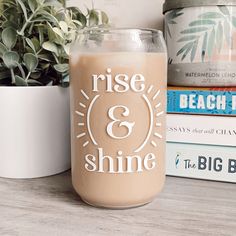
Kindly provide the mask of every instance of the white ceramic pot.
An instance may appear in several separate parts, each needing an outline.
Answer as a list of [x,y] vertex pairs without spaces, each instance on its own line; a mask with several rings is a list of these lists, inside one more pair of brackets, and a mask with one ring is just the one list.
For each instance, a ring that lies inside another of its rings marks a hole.
[[56,174],[64,171],[70,168],[70,128],[69,95],[69,89],[56,86],[46,87],[0,87],[0,177],[15,178],[31,178],[42,177]]

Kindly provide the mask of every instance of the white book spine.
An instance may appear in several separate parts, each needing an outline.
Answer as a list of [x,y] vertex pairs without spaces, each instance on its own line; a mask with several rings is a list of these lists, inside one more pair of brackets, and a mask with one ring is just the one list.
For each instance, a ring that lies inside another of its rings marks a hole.
[[167,143],[166,169],[167,175],[185,177],[202,179],[219,181],[232,182],[236,183],[236,148],[230,147],[211,146],[203,145],[182,144],[176,143]]
[[194,115],[167,114],[167,141],[170,142],[188,143],[199,144],[219,145],[226,146],[236,146],[236,117],[207,116]]

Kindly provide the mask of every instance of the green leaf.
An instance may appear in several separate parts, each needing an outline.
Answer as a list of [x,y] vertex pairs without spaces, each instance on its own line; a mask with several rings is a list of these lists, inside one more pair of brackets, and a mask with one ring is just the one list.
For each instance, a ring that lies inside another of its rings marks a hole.
[[49,41],[45,42],[44,42],[42,46],[45,50],[52,52],[54,52],[58,57],[58,49],[56,44]]
[[80,21],[76,20],[71,21],[76,25],[78,25],[76,27],[80,28],[78,29],[83,28],[83,25]]
[[41,77],[41,72],[33,72],[32,74],[31,72],[30,78],[35,79],[33,80],[38,79]]
[[47,28],[49,41],[54,42],[55,42],[55,39],[57,36],[53,30],[53,28],[50,23],[47,22]]
[[0,42],[0,57],[4,56],[3,55],[7,50],[6,46]]
[[192,63],[194,61],[197,49],[198,45],[198,41],[196,40],[193,45],[191,52],[191,57],[190,58]]
[[185,36],[179,39],[177,42],[182,42],[194,40],[199,38],[199,36],[195,35],[188,35],[186,36]]
[[24,15],[26,22],[28,20],[27,11],[26,7],[23,2],[22,0],[17,0],[18,4],[19,3]]
[[201,19],[203,20],[197,20],[190,23],[190,24],[188,25],[192,27],[193,26],[197,26],[212,25],[216,25],[216,22],[212,20],[207,20]]
[[72,20],[76,20],[80,22],[81,22],[81,23],[84,28],[87,24],[87,20],[86,16],[82,13],[78,7],[69,7],[67,8],[70,13],[72,16]]
[[41,60],[49,62],[54,59],[52,58],[47,54],[38,54],[38,58]]
[[63,45],[65,46],[63,47],[65,51],[66,54],[69,55],[70,49],[70,44],[65,44],[67,45]]
[[230,13],[227,7],[222,5],[223,6],[218,6],[220,10],[224,15],[229,16],[230,14]]
[[92,26],[98,25],[99,21],[99,19],[98,15],[95,10],[91,10],[89,14],[89,24],[90,28]]
[[37,53],[41,48],[40,43],[38,39],[35,37],[31,39],[31,41],[33,44],[36,51]]
[[12,20],[8,20],[6,21],[2,24],[2,28],[6,28],[10,27],[16,29],[18,28],[18,25],[14,22],[10,21]]
[[37,1],[35,0],[28,0],[28,4],[32,12],[34,12],[36,10],[37,6]]
[[57,64],[55,65],[54,66],[55,70],[60,73],[64,73],[68,71],[69,69],[69,65],[67,64]]
[[183,61],[190,52],[193,46],[193,45],[192,43],[192,47],[188,47],[182,56],[181,60]]
[[87,23],[87,19],[85,15],[84,17],[84,14],[81,13],[77,14],[77,15],[76,19],[80,22],[81,22],[83,27],[85,27]]
[[5,28],[2,32],[2,40],[4,44],[8,49],[12,49],[15,45],[17,40],[17,34],[15,29],[10,27],[9,28]]
[[220,53],[223,45],[223,27],[220,21],[218,24],[218,25],[216,33],[216,42],[218,50],[219,54]]
[[176,9],[169,12],[169,14],[167,14],[167,20],[168,22],[184,14],[184,13],[180,11],[184,10],[181,8],[180,9]]
[[206,32],[204,35],[202,47],[202,62],[204,62],[206,54],[207,46],[208,33]]
[[56,19],[54,15],[51,14],[45,10],[41,10],[37,11],[37,16],[39,16],[32,21],[35,22],[42,22],[44,20],[45,22],[45,20],[53,23],[57,25],[58,24],[58,20]]
[[0,70],[0,80],[3,79],[10,78],[11,76],[10,71],[8,70]]
[[45,70],[49,68],[50,67],[50,63],[41,63],[40,66],[43,70]]
[[56,27],[53,28],[48,22],[47,24],[48,33],[49,41],[54,42],[58,44],[63,45],[65,42],[65,40],[61,31],[58,27],[57,29],[58,29],[60,30],[56,30],[56,28]]
[[104,24],[108,24],[109,23],[109,19],[107,15],[104,11],[101,11],[101,15],[102,23]]
[[38,26],[37,30],[38,28],[39,38],[40,45],[42,45],[44,41],[44,33],[43,26]]
[[65,76],[63,76],[63,78],[61,82],[63,88],[64,87],[68,87],[69,85],[70,78],[68,74]]
[[15,75],[15,84],[18,86],[27,86],[28,85],[26,81],[21,77],[17,75]]
[[190,48],[190,50],[193,46],[193,42],[190,42],[188,43],[181,48],[177,53],[177,56],[181,55],[183,53]]
[[215,29],[213,29],[210,34],[209,38],[208,47],[208,54],[209,58],[211,58],[213,54],[213,50],[215,45]]
[[26,38],[26,41],[29,46],[34,52],[35,54],[36,52],[36,50],[32,41],[28,38]]
[[166,31],[167,31],[170,38],[172,38],[172,36],[169,25],[167,23],[166,25]]
[[53,81],[51,81],[46,85],[49,86],[53,86]]
[[37,0],[38,4],[41,5],[45,4],[45,0]]
[[184,34],[189,34],[201,32],[208,30],[208,28],[206,27],[193,27],[195,28],[190,28],[182,31],[179,33]]
[[60,20],[59,25],[62,31],[66,34],[68,33],[68,26],[66,22],[65,21],[61,21]]
[[40,82],[36,80],[32,79],[28,79],[27,81],[28,85],[36,85],[34,86],[38,85],[42,86],[43,84]]
[[26,53],[23,58],[26,66],[29,72],[31,72],[35,71],[36,67],[37,69],[38,63],[38,59],[34,54],[30,53]]
[[3,55],[3,59],[4,63],[9,69],[13,69],[13,68],[17,67],[17,65],[19,61],[20,58],[17,52],[9,51],[7,53],[6,51]]
[[224,17],[221,13],[215,12],[207,12],[205,13],[204,13],[200,15],[199,14],[199,18],[206,19],[215,19],[224,18]]
[[48,7],[47,6],[53,7],[62,8],[62,3],[61,5],[60,1],[56,0],[44,0],[43,5],[44,6]]
[[60,37],[60,40],[63,41],[64,41],[63,33],[59,28],[55,27],[52,28],[55,34],[57,34],[57,37]]

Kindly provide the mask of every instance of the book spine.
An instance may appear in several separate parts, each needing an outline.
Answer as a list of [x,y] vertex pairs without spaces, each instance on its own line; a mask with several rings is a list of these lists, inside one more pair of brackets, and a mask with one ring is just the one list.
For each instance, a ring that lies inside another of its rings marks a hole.
[[167,141],[172,142],[186,143],[205,144],[211,145],[230,146],[236,146],[236,117],[209,116],[193,115],[168,114],[167,114]]
[[236,91],[222,90],[193,90],[189,89],[183,90],[175,89],[169,89],[167,93],[168,100],[167,101],[167,113],[183,113],[194,114],[215,115],[221,115],[236,116]]
[[166,170],[167,175],[185,177],[212,180],[230,182],[236,182],[236,153],[234,148],[213,146],[199,145],[183,144],[171,143],[167,143]]

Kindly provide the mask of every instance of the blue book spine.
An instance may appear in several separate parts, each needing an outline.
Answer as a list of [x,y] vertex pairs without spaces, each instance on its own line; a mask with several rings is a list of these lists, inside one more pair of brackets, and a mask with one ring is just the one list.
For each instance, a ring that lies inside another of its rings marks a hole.
[[179,90],[169,89],[167,93],[167,112],[170,113],[196,114],[209,115],[219,115],[236,116],[236,91],[219,90],[215,91],[216,90],[193,90],[185,89]]

